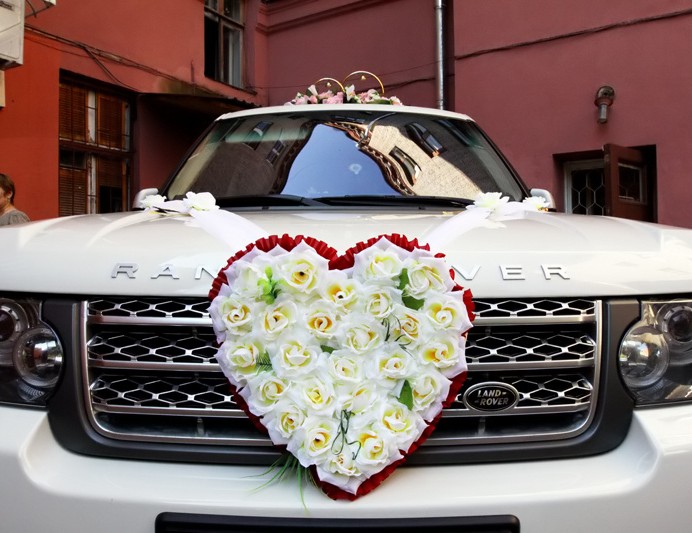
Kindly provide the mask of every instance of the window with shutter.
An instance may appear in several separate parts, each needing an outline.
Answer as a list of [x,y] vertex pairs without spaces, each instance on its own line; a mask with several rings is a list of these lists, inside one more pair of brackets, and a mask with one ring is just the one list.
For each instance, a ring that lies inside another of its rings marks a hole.
[[129,115],[130,105],[127,98],[65,81],[60,85],[60,146],[59,191],[59,214],[63,216],[75,214],[115,212],[127,209],[130,173],[130,124]]
[[59,216],[65,216],[87,213],[87,171],[83,170],[61,167],[59,174]]
[[59,124],[59,135],[61,140],[66,140],[78,142],[87,142],[87,91],[83,88],[61,84],[60,89]]

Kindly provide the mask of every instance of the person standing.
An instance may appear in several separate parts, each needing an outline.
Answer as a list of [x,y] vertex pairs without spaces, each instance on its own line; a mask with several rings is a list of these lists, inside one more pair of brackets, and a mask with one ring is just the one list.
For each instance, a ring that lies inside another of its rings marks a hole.
[[14,182],[6,174],[0,173],[0,226],[22,223],[30,220],[28,216],[23,212],[19,210],[14,206],[15,188]]

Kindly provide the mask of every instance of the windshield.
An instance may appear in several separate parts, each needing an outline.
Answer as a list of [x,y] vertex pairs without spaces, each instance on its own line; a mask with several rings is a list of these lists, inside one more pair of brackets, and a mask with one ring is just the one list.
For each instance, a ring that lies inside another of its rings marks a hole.
[[424,114],[395,111],[349,110],[306,110],[301,106],[270,114],[247,115],[227,118],[217,122],[177,172],[165,192],[169,198],[181,197],[187,192],[210,192],[218,199],[280,195],[311,199],[347,197],[441,197],[455,199],[472,199],[480,192],[500,192],[518,201],[524,195],[521,187],[503,160],[472,121]]

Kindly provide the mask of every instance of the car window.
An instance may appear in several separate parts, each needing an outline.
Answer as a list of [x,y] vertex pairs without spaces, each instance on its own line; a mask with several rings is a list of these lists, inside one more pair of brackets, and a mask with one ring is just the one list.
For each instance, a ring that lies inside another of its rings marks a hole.
[[300,110],[226,118],[217,122],[183,165],[166,190],[169,198],[182,196],[188,191],[212,193],[217,198],[284,194],[312,198],[362,195],[377,196],[437,196],[473,199],[479,192],[498,191],[518,200],[523,192],[501,158],[472,121],[436,117],[431,115],[385,111],[322,111],[300,105]]

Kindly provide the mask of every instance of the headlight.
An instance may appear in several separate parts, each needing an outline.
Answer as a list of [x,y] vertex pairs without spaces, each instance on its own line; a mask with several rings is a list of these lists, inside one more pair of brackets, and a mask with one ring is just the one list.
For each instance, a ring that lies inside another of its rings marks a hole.
[[646,301],[641,303],[641,319],[628,330],[621,343],[619,354],[619,367],[623,380],[639,405],[676,401],[692,401],[692,300],[675,300],[673,301]]
[[40,305],[37,301],[0,298],[0,402],[16,404],[43,405],[52,392],[58,381],[63,360],[63,351],[57,336],[49,326],[40,320]]

